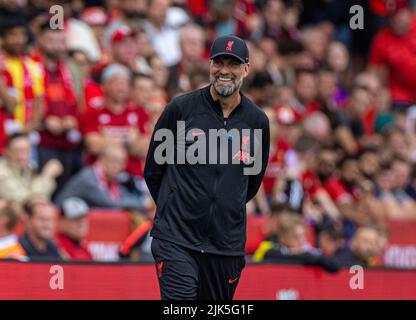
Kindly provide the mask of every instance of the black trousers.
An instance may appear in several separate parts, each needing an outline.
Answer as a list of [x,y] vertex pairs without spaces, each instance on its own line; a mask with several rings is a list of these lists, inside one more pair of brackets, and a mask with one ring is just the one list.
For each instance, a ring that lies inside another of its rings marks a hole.
[[151,247],[156,267],[162,300],[232,300],[245,264],[245,256],[225,256],[207,253],[203,253],[185,248],[172,242],[153,238]]

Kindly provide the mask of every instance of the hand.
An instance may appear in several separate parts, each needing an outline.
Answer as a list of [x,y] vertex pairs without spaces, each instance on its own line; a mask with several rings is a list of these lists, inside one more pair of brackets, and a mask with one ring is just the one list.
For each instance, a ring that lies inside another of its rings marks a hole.
[[137,128],[133,127],[129,127],[127,138],[128,143],[133,144],[139,139],[140,135],[140,134]]
[[42,174],[53,179],[54,179],[62,174],[64,169],[60,161],[59,161],[55,159],[50,159],[45,165],[42,171]]
[[252,14],[248,16],[246,22],[247,20],[247,27],[250,32],[253,32],[260,29],[261,27],[262,21],[259,15],[257,14]]

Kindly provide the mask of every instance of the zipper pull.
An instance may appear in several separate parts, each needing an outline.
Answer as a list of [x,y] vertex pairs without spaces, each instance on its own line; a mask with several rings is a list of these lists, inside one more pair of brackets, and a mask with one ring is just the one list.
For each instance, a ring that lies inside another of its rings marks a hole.
[[224,120],[224,126],[226,126],[227,122],[227,120]]

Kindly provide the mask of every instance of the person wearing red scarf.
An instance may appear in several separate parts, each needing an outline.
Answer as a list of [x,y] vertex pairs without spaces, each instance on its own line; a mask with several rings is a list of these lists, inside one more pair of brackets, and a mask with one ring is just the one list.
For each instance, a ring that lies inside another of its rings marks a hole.
[[42,72],[39,64],[26,53],[27,49],[28,37],[24,19],[21,15],[11,17],[1,25],[0,32],[4,54],[0,57],[2,68],[2,76],[8,88],[8,93],[14,97],[16,101],[14,109],[7,112],[2,109],[4,121],[4,132],[6,136],[22,131],[27,134],[34,132],[38,127],[42,112],[43,106],[43,96],[44,92]]
[[39,59],[42,64],[44,74],[45,96],[45,106],[41,130],[40,130],[39,163],[41,167],[52,158],[59,159],[64,167],[64,172],[58,179],[58,190],[79,169],[80,157],[79,145],[81,136],[78,130],[78,119],[77,102],[70,70],[65,62],[65,58],[67,50],[64,31],[58,29],[54,30],[50,28],[48,21],[41,28],[39,39]]

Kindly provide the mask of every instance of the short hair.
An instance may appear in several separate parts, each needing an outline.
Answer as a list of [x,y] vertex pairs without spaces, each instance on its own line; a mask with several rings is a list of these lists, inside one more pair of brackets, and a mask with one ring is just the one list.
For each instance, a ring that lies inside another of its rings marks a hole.
[[16,140],[21,138],[28,139],[29,141],[29,136],[25,133],[21,132],[17,132],[9,136],[6,142],[6,148],[7,148]]
[[292,231],[295,227],[299,225],[303,227],[306,227],[304,220],[302,216],[296,213],[286,212],[285,212],[280,215],[279,220],[278,233],[279,235],[283,234],[287,234]]
[[127,156],[127,152],[126,147],[121,144],[117,143],[112,143],[105,145],[98,155],[98,159],[102,159],[103,157],[107,157],[112,152],[116,151],[120,151],[121,152]]
[[11,201],[7,200],[6,199],[6,203],[4,206],[0,207],[0,216],[5,216],[7,219],[6,227],[9,231],[13,231],[19,222],[20,218],[20,215],[17,209],[17,204]]
[[179,34],[179,41],[182,42],[185,38],[186,40],[186,35],[187,31],[192,30],[194,30],[198,32],[201,36],[203,42],[207,41],[206,40],[206,36],[204,31],[202,27],[196,24],[192,23],[188,24],[187,24],[180,29]]
[[274,83],[272,78],[268,72],[266,71],[259,71],[254,73],[254,76],[249,84],[249,89],[260,89],[265,87],[269,85],[273,85]]
[[133,72],[131,76],[131,85],[134,85],[137,80],[141,78],[151,80],[152,82],[154,81],[151,75],[143,73],[141,73]]
[[309,151],[319,151],[320,147],[318,140],[311,136],[306,134],[302,134],[299,138],[295,144],[294,148],[296,152],[303,153]]
[[409,166],[411,166],[410,162],[401,156],[397,155],[395,155],[391,160],[391,165],[392,167],[395,162],[403,163]]
[[36,207],[40,206],[49,205],[51,204],[48,200],[47,198],[39,196],[32,196],[23,203],[23,208],[28,217],[32,217],[35,211]]
[[131,77],[131,73],[129,69],[125,66],[121,64],[115,63],[113,63],[104,68],[103,72],[102,70],[101,81],[103,82],[116,75],[120,74],[124,75],[128,78],[130,79]]
[[11,16],[4,20],[0,22],[0,36],[3,37],[10,31],[16,28],[24,28],[27,33],[27,28],[24,16],[20,14],[12,14]]
[[343,157],[338,161],[337,166],[337,168],[341,168],[349,161],[357,161],[357,157],[354,155],[348,155]]
[[378,154],[379,151],[377,147],[373,146],[368,146],[358,151],[357,156],[358,159],[360,159],[364,154],[369,153],[373,153]]

